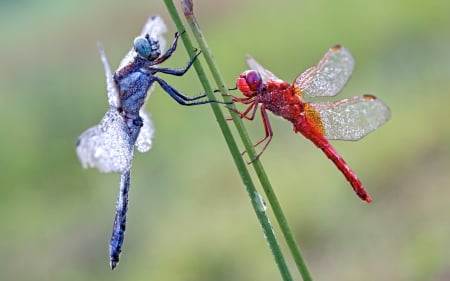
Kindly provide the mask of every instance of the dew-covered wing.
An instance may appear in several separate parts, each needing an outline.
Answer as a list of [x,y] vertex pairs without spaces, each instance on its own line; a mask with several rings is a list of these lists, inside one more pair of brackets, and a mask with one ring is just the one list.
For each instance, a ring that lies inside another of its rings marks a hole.
[[333,102],[305,103],[305,112],[310,122],[314,122],[318,127],[322,129],[324,134],[327,139],[342,140],[359,140],[388,121],[390,117],[390,110],[381,100],[369,95],[357,96],[339,101]]
[[255,70],[260,74],[263,80],[263,82],[265,82],[269,80],[282,81],[282,80],[277,77],[270,71],[265,68],[255,60],[252,56],[248,55],[247,54],[246,59],[247,63],[250,69]]
[[[160,48],[162,54],[166,47],[166,41],[162,35],[167,32],[167,28],[162,18],[157,15],[153,15],[155,16],[150,16],[143,28],[139,36],[145,36],[147,33],[150,36],[158,39]],[[132,47],[131,49],[125,56],[122,60],[119,66],[119,69],[128,64],[132,61],[136,53]]]
[[99,124],[85,131],[78,139],[76,150],[81,163],[84,168],[93,167],[97,168],[102,172],[108,173],[111,172],[123,173],[131,168],[133,153],[133,145],[128,134],[128,128],[117,110],[111,108],[104,116]]
[[149,150],[152,146],[153,137],[154,133],[153,124],[150,118],[148,113],[142,108],[141,107],[140,114],[140,115],[143,121],[143,125],[136,141],[136,149],[140,152],[145,152]]
[[109,64],[103,47],[101,43],[97,44],[100,54],[101,60],[103,64],[106,77],[107,90],[108,96],[108,102],[111,108],[112,107],[118,109],[120,106],[119,92],[116,84],[113,78],[113,75]]
[[350,52],[342,46],[336,45],[328,50],[320,61],[314,66],[307,70],[295,79],[294,83],[300,90],[305,97],[333,96],[338,94],[340,92],[351,76],[354,68],[354,60]]

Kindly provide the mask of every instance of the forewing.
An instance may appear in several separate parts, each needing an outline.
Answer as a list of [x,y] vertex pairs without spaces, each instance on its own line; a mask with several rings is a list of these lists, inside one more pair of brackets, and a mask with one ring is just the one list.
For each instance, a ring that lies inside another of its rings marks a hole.
[[149,33],[150,37],[155,37],[157,38],[162,52],[166,49],[166,41],[164,37],[163,38],[163,34],[167,32],[167,27],[161,17],[157,15],[153,15],[155,16],[150,16],[143,28],[140,34],[140,36],[144,36]]
[[250,68],[250,69],[255,70],[260,74],[263,80],[263,82],[265,82],[269,80],[282,81],[282,80],[277,77],[270,71],[265,68],[255,60],[252,56],[248,55],[247,54],[246,59],[247,63]]
[[[166,47],[166,41],[162,35],[167,32],[167,28],[161,17],[157,15],[153,15],[155,16],[150,16],[143,28],[139,36],[144,36],[147,34],[158,39],[161,51],[162,54]],[[136,54],[133,47],[125,56],[120,63],[119,68],[121,68],[131,62]]]
[[133,145],[128,134],[128,129],[118,111],[114,109],[110,109],[104,116],[99,124],[85,131],[78,139],[76,150],[81,163],[84,168],[93,167],[97,168],[102,172],[108,173],[112,172],[123,173],[131,168],[133,153]]
[[350,52],[344,47],[338,45],[329,49],[318,63],[318,64],[310,68],[295,79],[294,83],[300,90],[305,97],[332,96],[336,95],[340,92],[351,76],[354,68],[354,60]]
[[142,107],[140,111],[140,115],[143,120],[143,125],[136,141],[136,147],[139,152],[145,152],[149,150],[151,148],[153,139],[154,131],[153,125],[148,113]]
[[310,120],[318,121],[318,126],[323,128],[324,134],[327,139],[344,140],[359,140],[382,125],[387,122],[390,117],[390,110],[381,100],[369,95],[363,95],[350,98],[335,102],[311,103],[306,103],[307,107],[306,113]]
[[116,108],[116,109],[120,107],[120,103],[119,94],[116,83],[115,82],[113,78],[113,75],[109,64],[103,47],[101,43],[97,44],[100,54],[102,63],[104,67],[106,78],[107,89],[108,97],[108,102],[111,107]]

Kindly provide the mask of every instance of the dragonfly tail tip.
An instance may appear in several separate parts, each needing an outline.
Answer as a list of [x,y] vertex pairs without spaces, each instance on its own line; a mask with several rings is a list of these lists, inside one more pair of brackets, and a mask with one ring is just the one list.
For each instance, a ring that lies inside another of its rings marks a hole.
[[119,262],[113,261],[111,259],[110,264],[111,271],[112,270],[114,270],[118,263]]

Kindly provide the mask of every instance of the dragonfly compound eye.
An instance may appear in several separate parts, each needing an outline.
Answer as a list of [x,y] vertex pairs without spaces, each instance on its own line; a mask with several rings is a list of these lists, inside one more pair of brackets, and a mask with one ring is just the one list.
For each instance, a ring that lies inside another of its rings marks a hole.
[[146,38],[142,37],[136,37],[134,41],[134,50],[141,56],[146,58],[151,54],[152,50],[151,46],[149,42]]
[[255,91],[259,91],[262,85],[262,79],[260,75],[257,71],[253,70],[249,70],[244,73],[244,76],[248,85],[250,89],[251,90]]
[[160,49],[158,40],[147,35],[146,37],[136,37],[134,41],[134,50],[141,56],[150,60],[154,60],[160,56]]

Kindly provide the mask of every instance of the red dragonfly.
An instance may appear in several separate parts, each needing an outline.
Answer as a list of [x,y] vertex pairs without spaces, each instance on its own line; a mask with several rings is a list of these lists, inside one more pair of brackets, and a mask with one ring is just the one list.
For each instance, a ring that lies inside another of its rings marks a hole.
[[234,101],[249,105],[243,112],[238,112],[241,117],[252,121],[259,106],[266,135],[254,145],[255,147],[266,141],[258,157],[263,153],[272,139],[273,134],[266,110],[270,110],[274,114],[292,122],[295,132],[299,132],[321,149],[343,174],[359,197],[366,202],[372,201],[355,173],[331,145],[328,140],[349,140],[356,141],[378,128],[390,118],[390,110],[382,101],[371,95],[357,96],[334,102],[305,102],[304,98],[321,97],[330,97],[338,94],[351,76],[354,68],[354,60],[350,52],[342,46],[336,45],[328,50],[318,64],[308,69],[296,78],[292,84],[282,81],[271,72],[260,65],[256,60],[248,55],[246,59],[250,69],[242,73],[236,82],[237,87],[245,97],[241,98],[233,97]]

